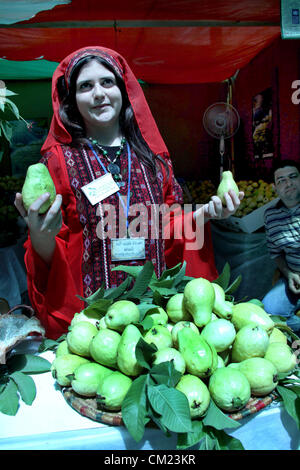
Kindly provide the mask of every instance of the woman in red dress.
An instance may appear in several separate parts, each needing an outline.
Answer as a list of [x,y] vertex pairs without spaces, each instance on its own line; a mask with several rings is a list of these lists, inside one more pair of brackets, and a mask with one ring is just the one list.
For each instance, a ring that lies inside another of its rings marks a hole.
[[[214,280],[218,275],[215,265],[208,219],[226,217],[235,212],[243,195],[226,194],[227,205],[225,209],[217,196],[197,211],[185,213],[182,209],[182,191],[175,179],[169,154],[156,125],[141,88],[124,58],[114,51],[100,47],[86,47],[71,54],[60,63],[53,76],[52,86],[53,116],[49,133],[42,149],[42,162],[47,166],[54,182],[57,194],[55,201],[45,215],[39,215],[38,210],[50,195],[44,194],[34,202],[26,214],[20,193],[16,195],[15,205],[28,224],[29,235],[25,245],[25,260],[28,276],[28,290],[31,303],[49,338],[56,338],[65,333],[75,313],[81,311],[85,305],[79,297],[88,297],[100,287],[110,288],[118,285],[124,280],[125,272],[111,270],[118,265],[143,265],[147,259],[152,261],[157,277],[166,269],[186,260],[186,275]],[[164,213],[159,209],[173,207],[171,214]],[[196,231],[199,227],[204,243],[198,240]],[[124,246],[127,236],[133,244]]]

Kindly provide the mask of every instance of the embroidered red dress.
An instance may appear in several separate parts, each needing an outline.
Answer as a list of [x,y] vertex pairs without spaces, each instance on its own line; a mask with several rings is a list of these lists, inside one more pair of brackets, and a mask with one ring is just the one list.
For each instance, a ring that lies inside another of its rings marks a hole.
[[[71,139],[59,117],[58,109],[59,105],[56,87],[57,78],[62,74],[67,74],[71,63],[81,55],[90,52],[107,55],[121,67],[125,80],[127,92],[142,134],[152,151],[164,157],[167,162],[169,173],[161,163],[156,179],[131,149],[131,166],[130,207],[137,208],[141,205],[146,212],[143,217],[139,217],[140,225],[139,230],[145,241],[146,260],[152,260],[158,278],[167,266],[171,267],[184,260],[187,262],[186,274],[197,277],[201,276],[213,281],[218,275],[215,265],[209,224],[205,224],[203,249],[190,250],[184,235],[180,238],[173,237],[177,227],[186,224],[195,228],[191,212],[185,215],[179,207],[182,202],[182,191],[175,179],[170,159],[139,85],[124,59],[113,51],[95,47],[82,49],[71,55],[60,64],[53,77],[53,104],[54,114],[49,135],[42,149],[43,157],[41,161],[46,164],[55,184],[57,193],[62,195],[63,226],[56,238],[56,246],[50,267],[36,253],[32,247],[29,237],[25,245],[25,262],[28,274],[28,291],[32,305],[45,328],[47,337],[56,338],[66,332],[74,313],[81,311],[85,305],[77,296],[88,297],[102,285],[106,288],[115,287],[123,281],[126,275],[123,271],[111,271],[118,264],[143,265],[145,260],[136,260],[119,263],[111,261],[111,241],[105,234],[110,229],[118,239],[123,206],[119,202],[118,193],[113,194],[93,207],[80,188],[105,173],[93,151],[87,145],[76,148],[70,145]],[[171,238],[164,240],[161,225],[156,223],[158,214],[154,212],[164,204],[177,207],[176,214],[171,217],[169,227]],[[125,186],[120,189],[120,195],[127,195],[128,173],[126,145],[120,157],[121,172]],[[115,216],[110,225],[106,215],[105,208],[107,204],[115,207]],[[137,215],[133,210],[128,219],[129,224],[136,220]],[[103,165],[108,167],[104,157],[97,153]]]

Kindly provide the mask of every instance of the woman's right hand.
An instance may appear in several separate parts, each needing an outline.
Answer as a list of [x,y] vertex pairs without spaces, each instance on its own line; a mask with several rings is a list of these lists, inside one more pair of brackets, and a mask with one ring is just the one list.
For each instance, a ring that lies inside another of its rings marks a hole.
[[24,206],[21,193],[16,193],[14,204],[26,223],[30,232],[30,237],[33,247],[38,254],[48,263],[50,262],[55,248],[55,238],[61,229],[62,225],[62,216],[61,212],[62,196],[58,194],[51,206],[45,214],[39,214],[39,210],[43,203],[49,199],[50,195],[46,193],[42,195],[33,202],[27,212]]

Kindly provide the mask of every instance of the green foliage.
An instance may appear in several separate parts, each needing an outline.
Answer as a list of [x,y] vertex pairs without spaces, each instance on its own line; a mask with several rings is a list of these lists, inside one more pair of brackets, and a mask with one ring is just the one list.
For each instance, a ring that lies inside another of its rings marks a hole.
[[20,398],[28,405],[32,404],[36,396],[36,389],[34,381],[30,375],[32,374],[36,374],[50,371],[51,363],[45,359],[37,356],[26,354],[16,354],[9,357],[6,364],[0,366],[0,412],[9,415],[16,415],[19,407]]

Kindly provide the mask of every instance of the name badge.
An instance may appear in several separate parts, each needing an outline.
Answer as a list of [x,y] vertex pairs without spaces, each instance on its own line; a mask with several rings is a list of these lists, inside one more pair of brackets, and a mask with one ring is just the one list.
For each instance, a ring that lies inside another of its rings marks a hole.
[[112,177],[111,173],[107,173],[102,176],[94,180],[81,188],[81,189],[92,205],[94,205],[100,202],[116,192],[119,191],[119,187]]
[[111,239],[111,257],[112,261],[125,261],[132,260],[145,259],[145,239],[141,237],[137,238],[126,238],[114,239],[116,238]]

